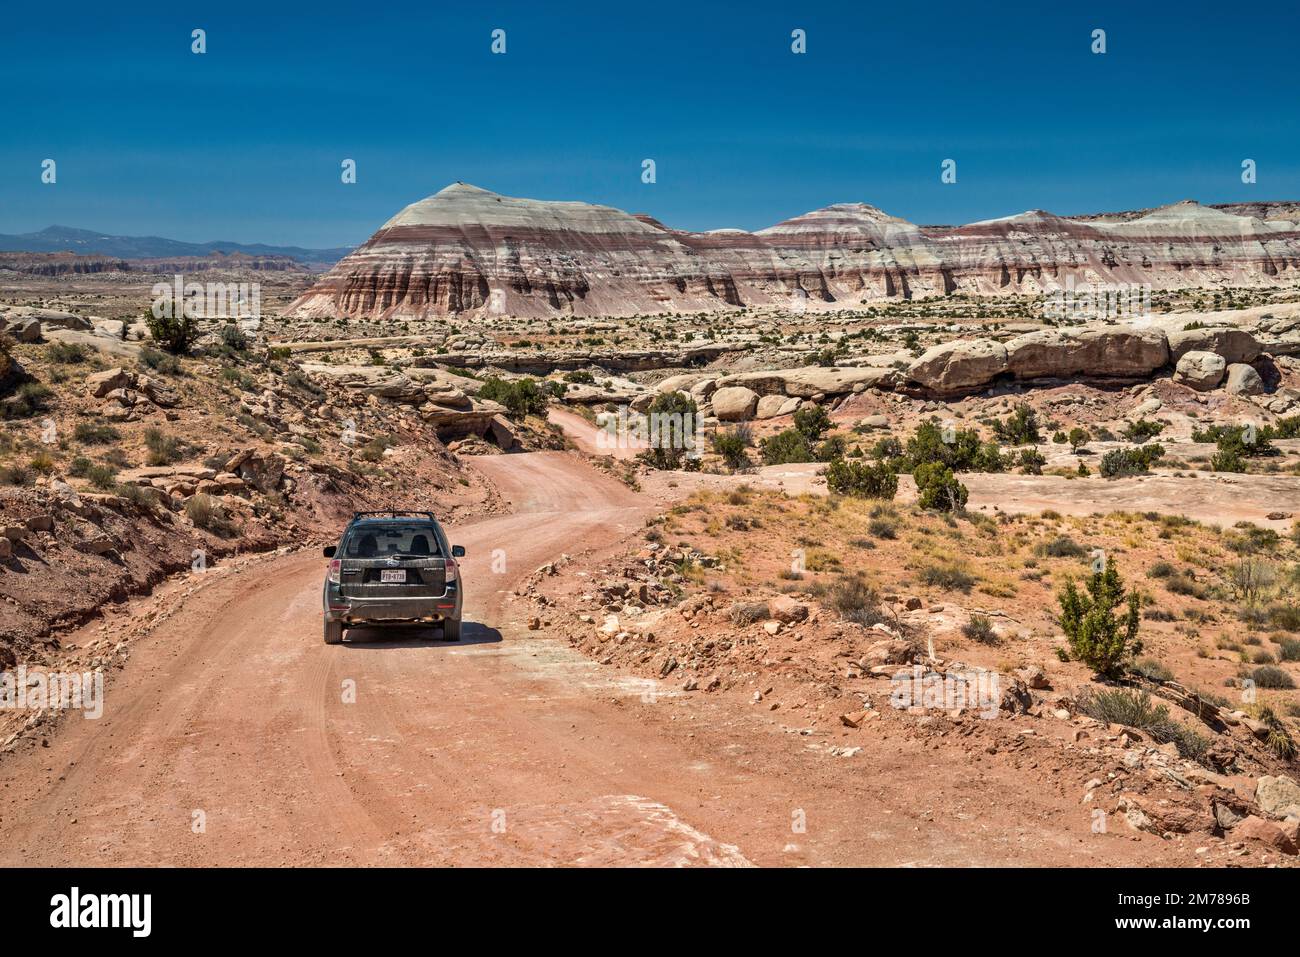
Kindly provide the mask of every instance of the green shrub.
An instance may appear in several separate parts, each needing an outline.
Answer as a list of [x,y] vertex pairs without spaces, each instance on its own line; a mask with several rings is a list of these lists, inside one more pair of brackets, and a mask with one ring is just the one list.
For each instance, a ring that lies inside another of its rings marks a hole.
[[1043,542],[1035,546],[1034,553],[1040,557],[1067,558],[1082,558],[1088,556],[1088,550],[1068,536],[1061,535],[1047,542]]
[[49,343],[46,349],[47,357],[51,363],[64,364],[78,364],[84,362],[89,356],[89,350],[83,345],[79,343],[71,343],[60,341],[54,341]]
[[148,368],[161,373],[171,375],[181,375],[184,369],[177,356],[146,346],[140,350],[140,362]]
[[148,509],[153,503],[153,498],[144,488],[138,485],[126,483],[119,483],[113,490],[115,494],[139,508]]
[[815,458],[804,434],[796,429],[788,429],[760,441],[760,453],[765,465],[772,465],[813,462]]
[[1024,474],[1042,475],[1042,468],[1047,462],[1046,458],[1034,448],[1026,448],[1021,451],[1018,462]]
[[999,642],[989,617],[977,614],[973,614],[968,622],[961,629],[964,636],[979,643],[991,645]]
[[17,463],[0,467],[0,484],[16,486],[29,486],[34,484],[35,477],[29,468]]
[[1163,456],[1164,450],[1161,445],[1154,443],[1134,449],[1116,449],[1106,453],[1102,458],[1100,465],[1100,474],[1106,478],[1114,478],[1146,474],[1153,463]]
[[712,438],[713,450],[722,457],[728,468],[736,470],[746,467],[749,463],[747,448],[750,443],[745,435],[738,430],[724,431],[715,432]]
[[[539,415],[544,413],[546,405],[546,398],[533,379],[526,377],[511,381],[507,381],[496,377],[486,379],[479,393],[480,398],[497,402],[504,406],[512,416]],[[667,396],[661,395],[655,400],[656,404]]]
[[822,462],[833,462],[844,458],[846,449],[846,440],[841,436],[835,435],[818,444],[814,452],[816,460]]
[[1202,736],[1173,720],[1166,705],[1154,704],[1147,693],[1136,689],[1117,689],[1095,691],[1080,698],[1078,706],[1083,713],[1101,722],[1117,724],[1147,732],[1158,743],[1174,743],[1182,757],[1199,760],[1208,749],[1209,742]]
[[830,429],[832,424],[826,409],[821,405],[809,403],[804,405],[794,413],[793,420],[794,427],[805,439],[810,445],[820,439],[824,433]]
[[174,355],[184,355],[188,353],[199,336],[198,324],[194,318],[188,314],[182,303],[178,303],[171,311],[178,314],[170,316],[157,316],[152,309],[145,313],[145,322],[151,337],[161,348]]
[[230,523],[219,500],[212,496],[204,493],[199,493],[188,499],[185,504],[185,513],[195,526],[220,534],[230,531]]
[[248,337],[236,323],[229,323],[222,327],[220,337],[222,344],[226,347],[236,352],[241,352],[247,349],[249,344]]
[[1267,610],[1267,619],[1269,627],[1277,630],[1292,631],[1300,631],[1300,606],[1285,604],[1273,604]]
[[46,410],[53,393],[46,385],[35,382],[26,382],[19,386],[14,395],[5,400],[2,407],[3,418],[9,420],[30,418]]
[[893,540],[897,538],[897,523],[887,516],[881,515],[870,518],[868,525],[868,532],[875,537],[888,540]]
[[1134,673],[1152,680],[1160,682],[1170,681],[1174,679],[1174,673],[1162,663],[1152,658],[1141,658],[1132,664],[1131,671]]
[[104,424],[85,422],[78,422],[74,428],[74,437],[76,441],[85,444],[105,444],[120,439],[120,434],[114,427]]
[[696,433],[698,410],[695,400],[679,392],[658,394],[648,409],[649,415],[658,417],[657,445],[642,452],[639,458],[653,468],[672,470],[693,464],[698,468],[698,457],[688,460],[687,455],[695,450],[694,445],[686,443],[688,438],[693,442],[699,441]]
[[1037,444],[1041,441],[1040,426],[1036,412],[1026,402],[1015,406],[1011,415],[1006,419],[995,421],[992,426],[995,436],[1004,443],[1011,445]]
[[1222,473],[1246,473],[1246,463],[1237,451],[1221,449],[1212,455],[1210,461],[1210,467],[1211,471]]
[[181,452],[181,443],[177,438],[165,434],[156,427],[150,427],[145,431],[144,438],[148,452],[146,460],[149,466],[162,466],[172,464],[180,458]]
[[1092,438],[1091,434],[1086,429],[1079,427],[1075,427],[1070,430],[1067,438],[1071,448],[1077,452],[1081,448],[1085,447]]
[[1164,430],[1165,426],[1161,423],[1143,418],[1129,423],[1121,433],[1130,441],[1137,443],[1144,443],[1149,439],[1158,435]]
[[833,461],[826,471],[828,488],[833,493],[856,497],[892,500],[897,493],[898,475],[884,463],[873,465],[859,460],[849,461]]
[[93,464],[85,471],[85,477],[93,487],[103,491],[110,491],[116,487],[116,471],[112,466],[105,464]]
[[921,568],[918,576],[921,582],[928,586],[942,588],[946,590],[969,592],[975,582],[975,578],[959,566],[951,564],[930,564]]
[[1258,720],[1266,726],[1267,730],[1265,741],[1266,746],[1278,757],[1285,761],[1290,761],[1295,757],[1297,750],[1295,743],[1284,724],[1268,706],[1259,706],[1253,710]]
[[1146,730],[1161,726],[1169,720],[1168,706],[1153,703],[1149,693],[1136,689],[1114,688],[1096,691],[1081,698],[1078,702],[1079,710],[1090,717],[1107,724],[1113,723],[1141,730]]
[[1215,442],[1220,452],[1233,453],[1236,457],[1245,458],[1269,457],[1279,455],[1281,451],[1271,444],[1271,439],[1279,436],[1277,430],[1271,426],[1256,427],[1252,425],[1230,426],[1212,425],[1203,430],[1194,430],[1192,437],[1194,442]]
[[898,470],[914,472],[921,465],[938,463],[954,471],[1002,472],[1008,467],[1008,460],[1002,456],[996,443],[982,441],[974,429],[954,430],[947,436],[951,441],[944,442],[945,433],[936,420],[932,419],[920,424],[908,442],[898,464]]
[[884,616],[881,611],[879,595],[861,575],[843,575],[836,579],[828,590],[826,598],[829,605],[842,619],[868,627],[884,620]]
[[918,504],[923,509],[950,512],[964,510],[969,494],[967,488],[954,478],[953,471],[947,467],[938,463],[929,463],[917,467],[913,474],[918,490]]
[[[1080,593],[1073,580],[1068,581],[1058,597],[1061,610],[1059,623],[1068,641],[1068,657],[1086,664],[1099,674],[1113,676],[1121,673],[1127,661],[1141,651],[1141,644],[1137,637],[1140,625],[1139,598],[1136,592],[1126,595],[1123,582],[1112,559],[1108,559],[1104,571],[1092,574],[1086,583],[1086,593]],[[1122,605],[1128,606],[1125,614],[1118,616],[1114,612]]]
[[1266,664],[1254,669],[1251,673],[1251,677],[1255,684],[1259,688],[1282,690],[1288,690],[1296,687],[1294,680],[1290,674],[1284,669],[1275,665]]

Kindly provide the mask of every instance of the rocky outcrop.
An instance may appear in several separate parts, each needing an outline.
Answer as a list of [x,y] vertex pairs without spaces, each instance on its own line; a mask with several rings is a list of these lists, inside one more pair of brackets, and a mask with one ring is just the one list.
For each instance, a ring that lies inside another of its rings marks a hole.
[[571,350],[505,351],[489,348],[441,353],[436,356],[419,358],[415,364],[426,363],[465,368],[494,368],[522,374],[547,375],[556,371],[569,371],[595,366],[614,372],[648,371],[672,367],[689,367],[703,365],[727,354],[739,352],[749,347],[728,343],[705,342],[671,347],[617,350],[609,348]]
[[748,388],[760,395],[781,395],[806,399],[841,395],[874,387],[884,388],[890,386],[897,377],[896,370],[877,367],[823,367],[811,366],[782,370],[769,370],[739,373],[725,376],[717,380],[718,388],[731,386]]
[[1158,328],[1102,325],[1075,329],[1039,331],[1018,336],[1006,343],[1006,371],[1019,380],[1085,377],[1112,378],[1144,378],[1169,362],[1169,347],[1165,333]]
[[477,399],[476,394],[482,383],[436,369],[412,368],[401,370],[379,366],[303,363],[302,370],[334,387],[417,407],[420,416],[435,429],[441,441],[449,441],[473,436],[504,440],[511,449],[517,444],[513,431],[507,432],[495,420],[506,413],[506,409],[495,401]]
[[1300,277],[1300,226],[1279,214],[1259,219],[1257,208],[1214,209],[1186,201],[1139,214],[1067,219],[1039,210],[958,227],[920,227],[862,203],[833,205],[755,232],[733,229],[694,233],[671,229],[649,217],[579,202],[547,202],[507,197],[459,182],[404,209],[320,279],[291,309],[306,317],[423,317],[433,315],[618,316],[775,305],[803,310],[852,306],[875,300],[953,294],[1041,294],[1081,286],[1170,289],[1216,285],[1278,285]]
[[142,398],[162,408],[171,408],[180,403],[180,397],[176,390],[155,378],[118,367],[86,376],[86,384],[93,397],[115,401],[122,410],[129,410],[141,403]]

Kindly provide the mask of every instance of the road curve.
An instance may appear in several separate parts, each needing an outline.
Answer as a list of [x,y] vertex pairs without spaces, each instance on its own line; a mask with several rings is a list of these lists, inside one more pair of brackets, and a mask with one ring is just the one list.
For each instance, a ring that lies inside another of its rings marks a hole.
[[0,764],[0,865],[675,865],[1133,862],[1142,852],[1130,842],[1087,843],[1061,821],[1062,802],[1053,795],[1036,804],[1016,779],[982,778],[897,742],[848,762],[812,748],[770,716],[718,695],[643,694],[645,683],[593,662],[514,620],[509,594],[520,579],[561,553],[608,547],[639,527],[650,510],[642,498],[568,453],[530,453],[477,460],[515,511],[452,529],[452,541],[466,546],[467,626],[461,644],[357,634],[341,647],[322,644],[318,595],[325,564],[317,555],[298,553],[261,560],[207,581],[133,647],[130,660],[109,686],[102,720],[67,717],[46,747],[9,755]]

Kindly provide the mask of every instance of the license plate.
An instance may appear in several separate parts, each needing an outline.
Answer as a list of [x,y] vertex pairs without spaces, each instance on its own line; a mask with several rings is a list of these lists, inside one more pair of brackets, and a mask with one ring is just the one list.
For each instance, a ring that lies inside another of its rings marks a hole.
[[406,583],[406,569],[400,569],[398,570],[381,570],[381,583]]

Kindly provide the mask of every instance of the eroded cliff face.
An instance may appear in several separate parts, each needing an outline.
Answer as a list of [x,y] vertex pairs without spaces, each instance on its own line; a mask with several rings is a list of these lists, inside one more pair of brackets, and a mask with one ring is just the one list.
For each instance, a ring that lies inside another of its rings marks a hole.
[[1149,286],[1154,290],[1199,286],[1287,284],[1300,278],[1300,225],[1288,217],[1296,203],[1205,207],[1189,201],[1147,211],[1068,219],[1039,210],[957,227],[921,227],[864,204],[839,204],[758,231],[720,230],[698,233],[672,230],[652,218],[579,202],[548,202],[506,197],[459,182],[402,210],[356,251],[341,261],[290,308],[299,315],[323,317],[412,318],[453,315],[625,315],[771,305],[812,309],[850,308],[877,300],[963,293],[1036,295],[1074,285]]

